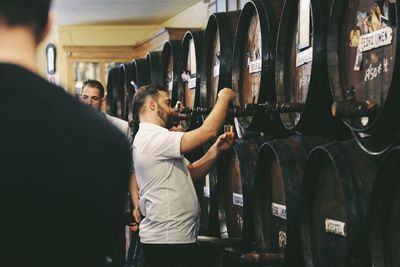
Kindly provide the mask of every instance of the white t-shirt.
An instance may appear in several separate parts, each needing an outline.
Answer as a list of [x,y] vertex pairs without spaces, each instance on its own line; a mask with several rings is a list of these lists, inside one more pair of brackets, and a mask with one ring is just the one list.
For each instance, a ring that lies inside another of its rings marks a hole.
[[104,113],[107,120],[110,122],[122,132],[126,137],[129,144],[131,145],[133,144],[133,140],[131,128],[129,126],[128,122],[124,120],[114,117]]
[[141,211],[145,217],[140,224],[140,237],[142,243],[156,244],[177,243],[192,243],[196,242],[198,232],[200,208],[197,197],[189,171],[187,167],[188,161],[180,154],[180,144],[184,132],[171,132],[164,128],[151,123],[140,123],[139,130],[134,140],[133,151],[134,160],[139,189],[140,207]]
[[[126,121],[109,115],[105,113],[103,113],[108,121],[121,131],[125,136],[127,140],[130,147],[131,152],[132,151],[133,141],[133,137],[131,127],[129,127],[129,123]],[[134,164],[132,161],[132,173],[134,173]]]

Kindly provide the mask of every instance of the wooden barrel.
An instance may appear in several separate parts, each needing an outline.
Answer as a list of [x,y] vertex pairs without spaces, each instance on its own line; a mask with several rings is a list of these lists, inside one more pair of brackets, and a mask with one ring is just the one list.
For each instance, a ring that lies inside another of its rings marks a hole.
[[127,101],[127,119],[133,126],[133,123],[137,123],[137,121],[135,121],[135,114],[133,114],[133,96],[134,96],[137,89],[142,86],[146,84],[146,72],[145,59],[144,59],[138,58],[140,59],[135,59],[132,61],[131,68],[131,74],[132,80],[130,81],[131,91],[126,97]]
[[[128,121],[129,113],[130,113],[133,96],[135,89],[131,82],[132,82],[133,77],[132,76],[132,66],[131,62],[126,64],[121,64],[119,70],[119,80],[117,88],[118,92],[118,94],[121,94],[121,98],[123,97],[122,109],[120,112],[122,113],[117,113],[117,115],[120,114],[122,119]],[[120,98],[118,96],[117,101],[120,101]]]
[[309,152],[316,146],[326,142],[323,138],[317,137],[294,136],[286,139],[279,139],[266,142],[261,148],[257,160],[255,175],[253,194],[254,212],[254,226],[256,249],[257,253],[269,253],[282,255],[283,259],[283,266],[302,266],[303,258],[300,247],[301,247],[299,223],[299,204],[301,185],[306,159]]
[[376,181],[374,185],[371,201],[369,214],[370,232],[370,249],[372,265],[377,267],[400,266],[400,181],[399,177],[400,147],[396,147],[387,154],[380,165]]
[[160,82],[160,68],[161,52],[159,51],[154,51],[152,52],[148,52],[146,56],[146,82],[148,83],[155,84],[159,84]]
[[309,155],[306,163],[301,192],[300,211],[302,245],[306,267],[317,266],[335,267],[356,266],[370,266],[370,262],[368,250],[367,214],[367,208],[369,204],[373,184],[377,171],[377,167],[372,156],[362,151],[354,139],[341,143],[333,143],[315,148]]
[[257,137],[258,138],[240,139],[235,140],[232,148],[224,153],[220,158],[218,168],[218,203],[220,230],[220,234],[223,239],[239,240],[238,244],[241,246],[241,251],[250,251],[252,248],[252,243],[254,239],[253,230],[253,221],[251,197],[251,189],[253,185],[254,174],[258,152],[261,146],[266,140],[265,138]]
[[125,119],[127,117],[126,102],[126,84],[129,83],[126,78],[131,78],[131,65],[127,64],[121,64],[118,71],[117,81],[112,94],[113,98],[112,102],[115,107],[115,116],[121,119]]
[[203,63],[201,66],[201,89],[200,106],[205,107],[213,107],[219,90],[225,87],[232,88],[232,66],[233,44],[237,25],[240,13],[240,11],[213,13],[209,18],[205,32],[203,44]]
[[[244,107],[248,104],[262,104],[268,101],[276,101],[275,88],[275,77],[274,64],[276,36],[276,24],[275,19],[268,1],[253,0],[246,3],[240,15],[239,22],[237,28],[234,46],[232,68],[232,88],[236,93],[237,96],[234,102],[235,106]],[[256,110],[255,114],[236,118],[236,124],[242,129],[269,132],[283,128],[277,115],[271,114],[264,111]],[[276,126],[274,121],[279,122]],[[240,128],[239,132],[243,131]]]
[[[276,50],[275,68],[276,80],[276,92],[278,105],[286,108],[277,111],[283,124],[287,129],[306,134],[333,137],[348,137],[350,133],[339,119],[332,116],[331,109],[333,101],[330,88],[327,69],[327,52],[326,47],[330,0],[296,0],[294,1],[286,1],[279,26]],[[288,111],[287,107],[293,108]]]
[[114,67],[112,68],[111,68],[108,74],[106,90],[107,91],[106,100],[106,113],[111,115],[112,116],[116,116],[117,114],[117,105],[114,101],[114,92],[118,86],[118,81],[119,67]]
[[[336,0],[332,7],[331,18],[328,33],[328,66],[330,81],[335,102],[332,108],[332,113],[343,119],[346,125],[351,129],[354,136],[362,148],[369,153],[376,155],[381,154],[388,150],[393,144],[400,127],[400,118],[396,115],[399,111],[400,92],[398,88],[400,84],[400,76],[395,74],[399,72],[399,57],[397,51],[399,50],[398,33],[400,18],[397,14],[399,1],[374,1],[366,0],[354,1]],[[368,137],[369,142],[363,141]]]
[[146,59],[136,59],[132,61],[132,68],[133,82],[134,86],[136,89],[144,85],[148,84],[148,82],[146,74]]
[[[180,58],[181,58],[181,84],[178,88],[178,100],[182,103],[184,107],[191,108],[199,107],[200,97],[200,67],[202,63],[202,55],[201,53],[203,37],[203,31],[188,31],[184,36],[182,41]],[[188,130],[196,128],[202,123],[201,116],[192,116],[191,121],[181,121],[184,130]]]
[[171,106],[174,107],[178,99],[178,89],[180,77],[181,64],[179,58],[180,56],[181,42],[177,40],[170,40],[165,43],[163,47],[161,59],[161,85],[169,90],[171,99]]

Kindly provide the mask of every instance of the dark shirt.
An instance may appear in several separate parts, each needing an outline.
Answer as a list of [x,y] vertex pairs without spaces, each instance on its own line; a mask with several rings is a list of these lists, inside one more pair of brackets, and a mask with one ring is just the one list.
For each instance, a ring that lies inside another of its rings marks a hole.
[[104,256],[104,249],[113,237],[123,219],[121,211],[124,205],[130,174],[131,157],[126,139],[120,132],[106,121],[104,116],[85,106],[69,95],[61,88],[53,85],[24,68],[8,64],[0,64],[0,266],[101,266]]

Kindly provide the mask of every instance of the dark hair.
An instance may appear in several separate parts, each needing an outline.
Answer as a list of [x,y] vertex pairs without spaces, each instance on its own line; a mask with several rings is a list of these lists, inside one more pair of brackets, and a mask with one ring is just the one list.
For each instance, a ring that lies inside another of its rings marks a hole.
[[133,100],[133,113],[135,117],[135,121],[137,122],[139,118],[139,113],[148,97],[158,97],[159,93],[159,91],[163,91],[168,92],[168,90],[158,84],[151,84],[149,85],[145,85],[140,87],[135,93]]
[[104,87],[103,86],[100,81],[89,79],[87,81],[86,79],[83,83],[81,91],[81,95],[83,93],[83,89],[86,87],[90,87],[97,88],[99,90],[101,98],[103,98],[105,93]]
[[51,0],[28,0],[30,1],[22,0],[0,0],[0,23],[6,25],[10,27],[17,26],[23,26],[31,28],[37,41],[39,41],[48,21],[48,14],[51,4]]

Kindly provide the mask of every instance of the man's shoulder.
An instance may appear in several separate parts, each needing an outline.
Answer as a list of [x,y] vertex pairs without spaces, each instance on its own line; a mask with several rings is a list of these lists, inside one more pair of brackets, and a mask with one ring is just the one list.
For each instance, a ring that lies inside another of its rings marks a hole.
[[141,147],[152,148],[156,150],[160,150],[161,148],[168,147],[176,143],[178,139],[180,140],[184,133],[182,132],[176,132],[170,131],[163,127],[158,126],[154,124],[148,123],[142,123],[139,125],[139,129],[135,136],[134,143],[137,146]]
[[116,117],[110,115],[105,113],[105,115],[107,119],[108,120],[114,124],[118,126],[125,127],[129,127],[129,123],[126,121]]

